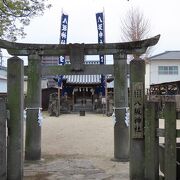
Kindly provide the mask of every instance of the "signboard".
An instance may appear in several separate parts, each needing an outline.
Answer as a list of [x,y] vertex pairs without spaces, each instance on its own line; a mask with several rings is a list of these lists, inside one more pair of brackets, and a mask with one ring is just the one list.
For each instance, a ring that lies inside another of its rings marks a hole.
[[144,106],[144,86],[143,82],[134,82],[132,86],[132,114],[131,112],[132,116],[132,137],[135,138],[143,138],[144,134],[144,116],[143,112]]

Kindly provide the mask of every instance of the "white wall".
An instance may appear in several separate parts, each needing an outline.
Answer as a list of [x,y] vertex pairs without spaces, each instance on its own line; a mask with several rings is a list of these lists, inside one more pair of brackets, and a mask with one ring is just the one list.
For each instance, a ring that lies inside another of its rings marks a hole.
[[150,87],[150,67],[149,63],[146,62],[145,73],[145,89],[149,89]]
[[7,80],[5,79],[0,79],[0,93],[7,93]]
[[2,69],[0,69],[0,75],[6,77],[7,77],[7,71]]
[[[46,79],[42,79],[41,82],[41,87],[42,89],[47,88],[47,84],[48,80]],[[28,79],[24,80],[24,93],[27,94],[27,80]]]
[[[5,79],[0,79],[0,93],[7,93],[7,80]],[[42,89],[44,88],[47,88],[47,80],[43,80],[41,81]],[[25,79],[24,84],[24,93],[27,94],[27,82]]]
[[[149,62],[150,68],[150,76],[149,80],[150,84],[157,84],[167,82],[175,81],[179,81],[180,79],[180,60],[152,60]],[[158,73],[158,66],[178,66],[178,74],[167,75],[159,74]]]

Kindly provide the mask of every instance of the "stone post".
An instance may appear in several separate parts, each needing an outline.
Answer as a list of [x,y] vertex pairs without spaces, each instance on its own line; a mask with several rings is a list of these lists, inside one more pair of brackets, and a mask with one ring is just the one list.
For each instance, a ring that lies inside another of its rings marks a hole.
[[159,138],[156,134],[156,131],[159,126],[158,112],[159,108],[158,109],[159,102],[147,101],[145,105],[145,179],[152,180],[158,180],[159,178]]
[[165,128],[165,146],[164,163],[165,180],[170,180],[168,179],[175,180],[180,178],[176,177],[176,171],[179,169],[176,169],[177,164],[176,166],[177,160],[176,162],[177,157],[176,150],[176,103],[174,102],[167,102],[166,101],[164,110]]
[[114,127],[114,156],[115,160],[122,161],[128,161],[129,159],[129,128],[127,124],[125,123],[126,107],[128,107],[128,96],[127,77],[127,58],[126,54],[115,54],[114,57],[114,103],[115,119],[116,121]]
[[0,179],[2,180],[6,180],[7,178],[7,169],[6,171],[7,166],[6,157],[7,159],[6,148],[6,142],[7,144],[6,137],[6,119],[7,119],[6,115],[6,111],[5,98],[0,97]]
[[40,160],[41,158],[41,124],[39,124],[38,119],[38,115],[39,109],[41,106],[41,57],[36,54],[32,54],[34,55],[29,55],[28,60],[28,76],[27,95],[27,111],[26,128],[26,132],[25,151],[25,159],[28,160]]
[[7,179],[10,180],[19,180],[23,179],[23,136],[24,130],[23,132],[24,122],[23,118],[24,100],[24,68],[23,61],[17,57],[13,57],[9,59],[8,60],[8,65],[7,78],[8,76],[7,89],[8,107],[10,115],[10,119],[8,119],[7,124],[8,130],[7,151]]
[[131,97],[130,102],[131,106],[130,111],[131,112],[130,117],[130,180],[144,180],[144,105],[145,85],[145,62],[141,59],[135,59],[137,60],[132,60],[130,63],[130,91]]

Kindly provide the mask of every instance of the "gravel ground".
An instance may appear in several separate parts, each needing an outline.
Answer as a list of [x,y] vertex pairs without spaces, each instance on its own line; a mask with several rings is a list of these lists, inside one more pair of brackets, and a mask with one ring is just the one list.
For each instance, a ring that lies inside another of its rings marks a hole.
[[87,114],[84,116],[79,116],[79,114],[64,114],[57,117],[50,117],[45,111],[43,114],[42,137],[42,160],[35,162],[25,162],[25,166],[24,177],[25,180],[94,180],[92,179],[101,180],[129,180],[129,162],[124,163],[112,161],[113,155],[113,122],[111,117],[107,117],[101,114]]

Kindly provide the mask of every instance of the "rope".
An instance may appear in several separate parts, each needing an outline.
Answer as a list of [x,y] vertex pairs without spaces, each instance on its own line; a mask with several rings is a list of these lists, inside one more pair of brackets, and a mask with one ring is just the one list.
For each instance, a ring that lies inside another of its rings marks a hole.
[[42,108],[40,107],[31,107],[27,108],[26,106],[25,111],[30,110],[37,110],[35,109],[40,110],[38,109],[42,110]]
[[42,108],[40,107],[31,107],[33,108],[29,107],[31,108],[25,108],[24,113],[24,117],[25,121],[27,117],[27,112],[26,114],[27,110],[38,110],[38,120],[37,121],[39,126],[42,126],[43,116],[42,115],[42,111],[41,113]]
[[113,112],[112,116],[114,124],[115,125],[117,121],[116,122],[115,110],[117,109],[122,110],[120,109],[125,109],[126,111],[124,119],[124,121],[127,127],[129,127],[129,117],[130,119],[129,111],[129,107],[113,107]]

